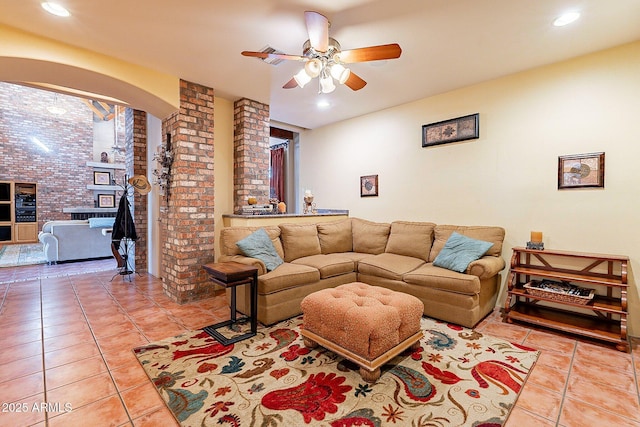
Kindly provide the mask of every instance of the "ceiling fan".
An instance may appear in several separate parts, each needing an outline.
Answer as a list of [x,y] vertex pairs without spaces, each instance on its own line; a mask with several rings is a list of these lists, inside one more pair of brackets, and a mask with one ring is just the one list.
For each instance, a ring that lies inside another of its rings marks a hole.
[[315,77],[319,77],[319,93],[329,93],[335,90],[334,78],[339,84],[344,84],[355,91],[362,89],[367,83],[363,79],[347,68],[344,64],[399,58],[402,51],[398,44],[387,44],[347,50],[341,50],[340,44],[334,39],[329,36],[329,21],[324,15],[313,11],[305,11],[305,19],[309,38],[303,45],[303,55],[295,55],[247,51],[241,52],[244,56],[275,60],[275,59],[301,61],[305,63],[303,68],[290,80],[282,87],[286,89],[304,86]]

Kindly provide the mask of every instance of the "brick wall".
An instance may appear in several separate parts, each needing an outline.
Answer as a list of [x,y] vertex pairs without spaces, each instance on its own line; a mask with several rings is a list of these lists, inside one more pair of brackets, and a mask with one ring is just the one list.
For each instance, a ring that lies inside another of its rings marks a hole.
[[269,171],[270,154],[269,147],[270,126],[269,105],[246,99],[240,99],[234,103],[234,212],[240,212],[242,206],[246,204],[249,196],[256,197],[259,204],[268,204],[270,192]]
[[[12,84],[0,82],[0,180],[11,180],[38,183],[38,211],[39,229],[47,220],[60,219],[70,219],[70,214],[63,213],[64,207],[94,207],[94,192],[85,187],[93,182],[93,171],[85,165],[87,161],[93,161],[93,114],[80,98],[58,94],[56,103],[68,110],[64,115],[58,116],[47,111],[47,106],[54,104],[54,93]],[[32,141],[34,136],[51,151],[46,152]]]
[[162,240],[162,268],[165,293],[179,303],[202,299],[215,294],[215,288],[209,281],[201,265],[214,261],[214,89],[181,80],[180,85],[180,110],[163,121],[163,134],[171,133],[173,160],[171,172],[170,197],[164,200],[164,212],[161,212]]

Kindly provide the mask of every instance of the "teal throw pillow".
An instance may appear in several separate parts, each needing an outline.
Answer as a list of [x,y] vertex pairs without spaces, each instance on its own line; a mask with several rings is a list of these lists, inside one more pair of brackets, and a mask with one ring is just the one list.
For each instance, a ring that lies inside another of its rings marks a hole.
[[245,238],[235,243],[245,255],[263,261],[268,271],[274,270],[276,268],[284,262],[280,257],[266,231],[261,228]]
[[453,232],[446,242],[443,248],[433,261],[433,265],[462,273],[464,273],[471,262],[476,260],[483,256],[493,245],[493,243],[475,239]]
[[96,217],[94,218],[90,218],[88,219],[90,228],[112,228],[114,225],[115,217]]

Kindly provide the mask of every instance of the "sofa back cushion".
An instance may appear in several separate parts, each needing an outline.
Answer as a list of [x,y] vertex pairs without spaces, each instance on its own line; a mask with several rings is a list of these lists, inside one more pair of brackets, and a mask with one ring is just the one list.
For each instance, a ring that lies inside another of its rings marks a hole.
[[444,225],[437,225],[434,230],[434,239],[429,258],[429,262],[433,262],[444,246],[446,242],[454,231],[462,235],[475,239],[493,243],[493,245],[484,256],[500,256],[502,251],[502,246],[505,234],[505,230],[501,227],[487,226],[466,226]]
[[379,254],[384,252],[387,244],[391,226],[387,223],[377,223],[357,218],[352,218],[353,247],[354,252],[373,254]]
[[428,222],[416,222],[396,221],[391,223],[390,233],[385,250],[385,252],[417,258],[426,261],[428,260],[432,245],[434,230],[436,224]]
[[239,226],[233,227],[222,228],[220,237],[221,241],[220,247],[223,255],[231,256],[236,255],[245,255],[236,244],[239,241],[247,237],[259,229],[263,228],[271,240],[280,258],[284,258],[284,252],[280,237],[281,232],[279,226],[266,226],[262,227],[250,226]]
[[321,249],[316,224],[280,224],[279,227],[281,231],[281,239],[284,250],[284,261],[289,262],[302,257],[321,254]]
[[353,244],[351,220],[347,218],[342,220],[329,222],[321,222],[317,224],[318,236],[321,248],[321,253],[326,254],[348,252],[353,252]]

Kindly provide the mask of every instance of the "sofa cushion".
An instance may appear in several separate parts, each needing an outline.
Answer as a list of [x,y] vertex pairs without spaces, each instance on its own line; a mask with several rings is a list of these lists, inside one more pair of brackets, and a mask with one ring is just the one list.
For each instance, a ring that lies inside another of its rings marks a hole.
[[316,224],[279,224],[281,232],[281,239],[284,250],[284,261],[289,262],[302,257],[321,254],[321,251]]
[[500,256],[502,251],[502,247],[505,234],[505,230],[501,227],[489,226],[466,226],[444,225],[437,225],[434,230],[434,239],[429,258],[429,263],[433,261],[442,249],[450,236],[453,232],[476,239],[493,243],[493,245],[486,254],[489,256]]
[[237,226],[233,227],[227,227],[222,229],[220,234],[222,255],[230,256],[237,255],[244,255],[236,243],[245,238],[259,229],[263,228],[271,240],[280,258],[284,258],[284,253],[280,238],[281,229],[277,226],[266,226],[262,227],[248,226]]
[[467,268],[471,262],[476,260],[483,256],[493,245],[493,243],[475,239],[453,232],[438,255],[433,262],[433,265],[462,273],[466,272]]
[[258,294],[270,294],[282,290],[302,286],[307,286],[320,280],[320,274],[318,269],[304,265],[288,263],[285,262],[276,269],[260,276],[258,282]]
[[354,252],[374,254],[380,254],[384,252],[386,247],[390,230],[390,224],[384,223],[377,223],[356,218],[352,219],[353,247]]
[[299,258],[291,262],[294,264],[300,264],[309,266],[319,270],[321,279],[336,276],[343,274],[355,272],[355,262],[348,258],[344,257],[340,254],[320,254]]
[[351,219],[346,219],[342,220],[329,222],[321,222],[317,224],[317,229],[322,253],[325,254],[347,252],[351,252],[353,249],[353,245]]
[[391,223],[390,232],[385,250],[385,252],[417,258],[427,261],[431,249],[433,238],[433,231],[436,224],[428,222],[416,222],[396,221]]
[[424,286],[430,288],[470,295],[480,294],[480,281],[477,276],[461,273],[435,266],[430,263],[421,266],[403,276],[403,281],[409,284]]
[[363,259],[358,262],[358,272],[361,274],[375,276],[395,280],[402,280],[403,275],[413,270],[426,263],[422,259],[389,253],[382,253],[377,255],[368,257]]
[[273,270],[283,263],[282,259],[278,254],[271,240],[266,232],[262,227],[245,238],[235,243],[245,255],[263,261],[266,267],[267,271]]

